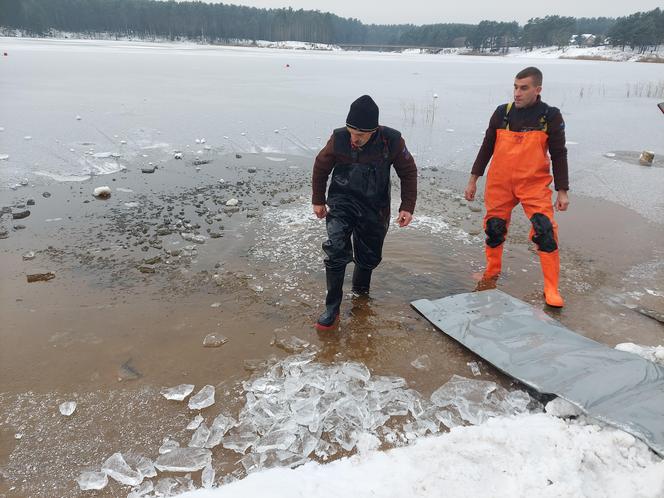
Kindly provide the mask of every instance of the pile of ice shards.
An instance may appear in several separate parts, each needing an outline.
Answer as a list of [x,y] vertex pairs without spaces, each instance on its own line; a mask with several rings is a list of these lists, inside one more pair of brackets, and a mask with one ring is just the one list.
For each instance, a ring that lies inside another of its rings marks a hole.
[[[106,461],[99,472],[88,472],[81,475],[79,482],[82,489],[99,489],[105,486],[108,477],[134,487],[129,497],[167,496],[191,489],[195,486],[190,474],[180,478],[161,478],[154,484],[148,480],[160,472],[191,473],[202,469],[201,486],[210,487],[215,479],[212,463],[212,450],[231,464],[239,462],[246,473],[277,466],[294,467],[313,459],[326,460],[334,455],[404,444],[414,439],[460,425],[479,424],[491,417],[516,414],[542,408],[525,391],[509,391],[494,383],[454,376],[427,399],[407,385],[402,377],[372,375],[364,364],[353,362],[323,364],[315,361],[316,351],[305,351],[284,358],[243,383],[245,402],[236,419],[226,414],[217,415],[209,425],[199,413],[186,428],[195,431],[186,445],[170,439],[165,440],[154,463],[142,456],[115,454]],[[182,400],[194,390],[192,385],[183,385],[161,391],[166,398]],[[194,403],[193,407],[207,406],[214,394],[209,392],[213,386],[205,386],[197,396],[206,398],[205,403]]]

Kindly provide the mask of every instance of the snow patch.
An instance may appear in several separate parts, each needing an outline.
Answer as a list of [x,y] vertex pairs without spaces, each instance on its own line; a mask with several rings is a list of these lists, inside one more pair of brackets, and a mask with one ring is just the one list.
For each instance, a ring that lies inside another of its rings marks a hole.
[[664,366],[664,346],[660,345],[651,347],[649,346],[643,346],[632,343],[622,343],[615,346],[616,350],[632,353],[642,357],[650,361],[658,364]]
[[559,497],[576,496],[621,498],[627,496],[658,497],[664,493],[664,462],[653,454],[644,443],[619,430],[578,421],[566,421],[544,414],[528,414],[514,417],[490,419],[481,426],[457,427],[447,434],[418,440],[412,445],[383,452],[376,451],[339,460],[326,465],[311,462],[294,470],[278,468],[252,474],[245,479],[211,490],[202,490],[183,494],[179,498],[236,498],[269,495],[273,498],[299,497],[336,498],[340,496],[406,497],[451,497],[486,496],[489,489],[493,497],[535,496]]

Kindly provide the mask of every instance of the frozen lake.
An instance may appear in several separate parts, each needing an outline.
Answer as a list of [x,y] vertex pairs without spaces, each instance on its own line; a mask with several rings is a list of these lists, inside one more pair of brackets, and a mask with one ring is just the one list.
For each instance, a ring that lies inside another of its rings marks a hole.
[[0,157],[10,156],[0,162],[0,188],[6,189],[25,180],[37,185],[55,180],[85,179],[90,174],[110,174],[122,167],[171,158],[173,149],[197,151],[205,147],[195,141],[205,137],[205,146],[219,151],[285,153],[313,157],[333,128],[343,125],[349,103],[361,94],[370,93],[381,107],[381,123],[401,130],[420,167],[436,166],[464,172],[469,170],[494,107],[511,99],[512,76],[525,65],[538,65],[545,74],[543,100],[562,109],[566,121],[572,192],[610,199],[635,209],[652,220],[661,220],[664,209],[656,194],[664,188],[664,168],[640,168],[628,160],[644,149],[654,150],[658,167],[664,150],[664,118],[654,104],[664,99],[662,66],[653,64],[441,55],[302,51],[103,41],[29,40],[2,38],[0,44],[8,56],[0,58],[0,128]]

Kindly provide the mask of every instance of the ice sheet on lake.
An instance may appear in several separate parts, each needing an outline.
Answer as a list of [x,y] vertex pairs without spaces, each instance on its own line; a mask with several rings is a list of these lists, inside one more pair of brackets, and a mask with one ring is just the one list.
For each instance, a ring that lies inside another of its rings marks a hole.
[[[664,454],[664,367],[630,353],[615,350],[570,331],[543,312],[497,289],[451,296],[433,301],[422,299],[411,304],[442,331],[511,376],[541,392],[555,394],[580,407],[590,416],[619,428],[642,440],[658,453]],[[471,405],[462,407],[461,417],[473,417]],[[488,400],[491,394],[488,384],[484,400]]]

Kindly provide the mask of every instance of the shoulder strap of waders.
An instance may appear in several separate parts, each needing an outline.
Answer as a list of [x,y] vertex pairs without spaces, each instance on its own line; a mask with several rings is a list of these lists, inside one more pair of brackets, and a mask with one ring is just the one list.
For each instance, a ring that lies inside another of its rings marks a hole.
[[548,118],[549,106],[547,105],[539,120],[540,126],[541,126],[541,130],[545,132],[548,132]]
[[509,114],[512,108],[513,104],[513,102],[511,102],[506,104],[505,113],[504,112],[502,127],[507,130],[509,131]]

